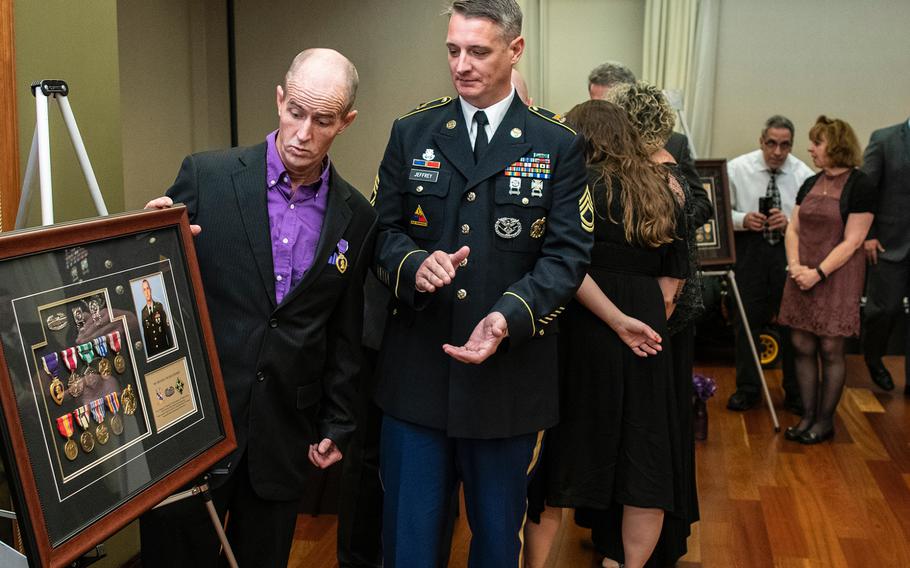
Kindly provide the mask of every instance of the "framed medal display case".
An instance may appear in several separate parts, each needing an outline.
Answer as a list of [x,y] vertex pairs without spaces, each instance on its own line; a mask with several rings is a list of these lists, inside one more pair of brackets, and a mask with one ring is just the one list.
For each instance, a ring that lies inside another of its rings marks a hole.
[[194,481],[235,448],[235,440],[185,209],[177,207],[167,210],[129,213],[0,235],[0,411],[3,454],[29,562],[33,566],[65,566],[183,486]]
[[701,182],[713,205],[714,213],[707,223],[697,229],[696,235],[699,263],[701,267],[715,267],[735,264],[735,251],[729,187],[725,159],[695,160]]

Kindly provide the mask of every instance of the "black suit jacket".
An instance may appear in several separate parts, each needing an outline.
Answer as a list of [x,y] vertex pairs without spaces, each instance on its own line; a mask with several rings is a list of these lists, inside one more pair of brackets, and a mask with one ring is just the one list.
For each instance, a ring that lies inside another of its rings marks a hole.
[[708,222],[714,211],[713,206],[703,186],[690,151],[688,138],[684,134],[673,132],[664,147],[673,157],[679,166],[679,170],[683,175],[689,186],[691,193],[691,216],[694,226],[700,226]]
[[878,254],[881,259],[893,262],[899,262],[905,259],[910,251],[910,231],[907,224],[910,217],[910,128],[907,121],[874,131],[865,152],[862,170],[867,174],[872,185],[877,188],[878,202],[874,221],[867,238],[878,238],[886,252]]
[[[537,431],[553,425],[558,419],[557,318],[585,275],[593,239],[593,207],[588,189],[581,140],[548,111],[524,105],[516,96],[479,163],[475,164],[460,102],[444,96],[396,120],[378,174],[375,205],[380,217],[376,263],[378,276],[392,291],[393,301],[379,363],[378,405],[387,413],[399,419],[448,432],[450,436],[468,438],[501,438]],[[494,310],[504,314],[510,334],[494,355],[479,365],[462,364],[443,353],[442,344],[463,345],[479,321]],[[430,294],[415,291],[415,272],[433,250],[453,252],[465,244],[472,249],[465,265],[459,268],[452,283]],[[439,163],[422,166],[421,159]]]
[[[328,201],[314,262],[299,284],[276,305],[266,190],[266,143],[254,146],[192,155],[185,159],[176,180],[166,195],[187,206],[191,222],[202,226],[202,233],[194,240],[238,445],[229,465],[236,465],[242,452],[247,451],[251,483],[261,499],[288,500],[301,497],[308,445],[328,436],[343,448],[354,428],[351,405],[355,389],[353,379],[359,369],[362,322],[362,285],[372,257],[376,216],[367,200],[331,169]],[[342,238],[348,241],[348,267],[343,273],[328,261]]]

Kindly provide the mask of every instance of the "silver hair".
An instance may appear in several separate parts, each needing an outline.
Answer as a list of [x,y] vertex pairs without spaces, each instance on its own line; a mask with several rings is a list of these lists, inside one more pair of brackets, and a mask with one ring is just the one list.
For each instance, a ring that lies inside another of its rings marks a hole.
[[774,128],[782,128],[790,130],[791,138],[795,138],[795,131],[794,126],[791,120],[781,115],[774,115],[766,120],[761,136],[764,139],[769,129]]
[[628,67],[623,64],[618,62],[608,61],[594,68],[589,75],[588,80],[588,86],[595,85],[610,87],[617,84],[634,84],[637,80],[635,75]]
[[520,8],[515,0],[453,0],[443,14],[447,15],[458,14],[466,18],[484,18],[490,20],[500,27],[504,39],[509,43],[521,35],[523,15]]

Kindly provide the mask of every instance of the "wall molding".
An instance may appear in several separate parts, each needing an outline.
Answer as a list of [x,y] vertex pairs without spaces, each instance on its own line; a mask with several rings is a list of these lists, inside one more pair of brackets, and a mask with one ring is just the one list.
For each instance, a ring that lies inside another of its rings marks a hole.
[[0,230],[10,230],[14,227],[20,193],[17,103],[16,94],[14,17],[13,0],[0,0]]

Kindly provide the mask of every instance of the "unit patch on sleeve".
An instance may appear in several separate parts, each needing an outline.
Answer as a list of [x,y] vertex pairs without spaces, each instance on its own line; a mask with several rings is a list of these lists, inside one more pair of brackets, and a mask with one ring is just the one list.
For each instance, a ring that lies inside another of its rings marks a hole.
[[419,204],[411,217],[410,224],[415,226],[426,227],[428,226],[428,222],[423,210]]

